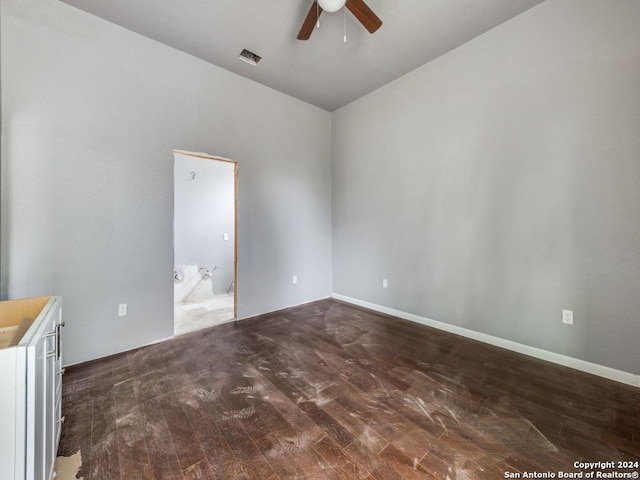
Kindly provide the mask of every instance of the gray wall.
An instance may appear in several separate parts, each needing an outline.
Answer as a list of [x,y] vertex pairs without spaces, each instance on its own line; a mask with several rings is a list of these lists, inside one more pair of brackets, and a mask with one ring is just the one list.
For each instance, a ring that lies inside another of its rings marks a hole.
[[[195,265],[195,278],[191,279],[184,275],[181,281],[174,282],[175,292],[180,294],[175,300],[181,301],[196,285],[201,285],[202,293],[207,296],[224,293],[228,291],[234,278],[234,225],[235,218],[234,163],[218,161],[175,153],[174,171],[174,262],[176,266]],[[212,276],[205,282],[198,271],[201,267],[213,271]],[[227,240],[223,239],[226,232]]]
[[[1,0],[2,142],[2,298],[12,298],[55,293],[64,297],[66,363],[77,363],[169,337],[173,335],[173,149],[207,152],[239,161],[239,314],[241,318],[331,295],[330,185],[331,117],[328,113],[53,0]],[[129,316],[117,317],[118,303],[129,303]],[[291,275],[298,274],[299,283],[292,286]]]
[[[333,288],[336,293],[637,374],[640,370],[640,105],[640,2],[633,0],[550,0],[333,114]],[[574,310],[574,327],[561,324],[562,308]],[[389,278],[389,289],[382,289],[381,278]]]
[[[640,88],[640,3],[635,0],[550,0],[332,115],[52,0],[1,0],[2,173],[2,298],[52,294],[64,295],[66,363],[76,363],[172,336],[172,282],[173,148],[205,152],[239,160],[239,314],[241,318],[328,295],[331,290],[331,196],[333,192],[333,292],[346,295],[626,371],[639,373],[640,249]],[[575,310],[574,327],[559,323],[562,307]],[[129,316],[117,318],[117,303],[129,302]],[[331,180],[331,120],[333,124],[333,184]],[[389,289],[381,289],[381,278],[389,278]],[[298,275],[299,285],[291,286],[291,274]]]

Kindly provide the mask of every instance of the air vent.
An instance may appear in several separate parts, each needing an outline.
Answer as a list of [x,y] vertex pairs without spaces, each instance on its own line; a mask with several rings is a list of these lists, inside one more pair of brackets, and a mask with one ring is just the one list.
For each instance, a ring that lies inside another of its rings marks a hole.
[[262,58],[262,57],[246,49],[243,49],[238,58],[254,66],[258,64]]

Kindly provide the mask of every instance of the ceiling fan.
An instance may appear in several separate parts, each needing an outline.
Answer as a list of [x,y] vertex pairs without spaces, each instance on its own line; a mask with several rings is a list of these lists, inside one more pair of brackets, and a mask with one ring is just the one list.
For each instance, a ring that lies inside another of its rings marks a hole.
[[308,40],[310,37],[322,11],[336,12],[345,6],[370,33],[374,33],[383,24],[380,19],[366,4],[363,0],[314,0],[297,37],[298,40]]

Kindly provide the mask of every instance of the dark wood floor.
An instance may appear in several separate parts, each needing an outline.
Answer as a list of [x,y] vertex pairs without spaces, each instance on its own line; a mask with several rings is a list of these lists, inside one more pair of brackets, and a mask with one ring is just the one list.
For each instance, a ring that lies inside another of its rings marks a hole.
[[[574,461],[640,461],[640,390],[335,301],[324,300],[247,321],[215,327],[166,342],[68,369],[64,383],[63,412],[66,417],[59,454],[67,456],[81,450],[83,463],[79,478],[100,480],[119,479],[189,479],[193,478],[277,480],[294,479],[500,479],[517,472],[576,472]],[[616,470],[629,473],[640,468]]]

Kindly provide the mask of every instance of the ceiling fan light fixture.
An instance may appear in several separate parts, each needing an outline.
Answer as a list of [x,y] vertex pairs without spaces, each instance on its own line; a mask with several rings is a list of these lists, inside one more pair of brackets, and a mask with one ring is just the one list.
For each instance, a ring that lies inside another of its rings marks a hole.
[[346,0],[318,0],[320,7],[325,11],[330,13],[335,12],[339,10],[345,6]]

